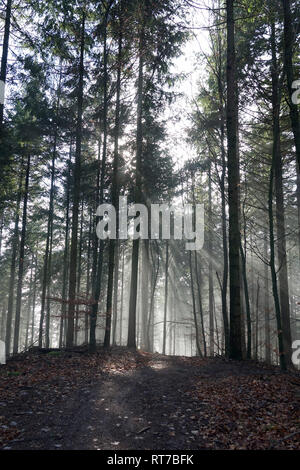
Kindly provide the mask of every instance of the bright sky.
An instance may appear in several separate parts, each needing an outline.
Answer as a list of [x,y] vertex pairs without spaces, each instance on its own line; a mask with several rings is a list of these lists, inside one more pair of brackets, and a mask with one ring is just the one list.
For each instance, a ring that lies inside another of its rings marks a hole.
[[[188,24],[191,29],[191,38],[184,47],[182,55],[174,61],[174,67],[171,72],[186,74],[186,78],[180,83],[176,85],[175,91],[183,94],[184,96],[176,101],[167,112],[167,116],[170,121],[168,128],[170,145],[168,146],[178,167],[182,166],[186,160],[194,156],[194,151],[190,146],[185,143],[186,135],[186,129],[190,124],[189,115],[193,109],[192,102],[197,96],[199,87],[198,84],[202,77],[205,77],[205,71],[199,61],[198,56],[201,52],[209,53],[209,39],[207,30],[202,28],[208,25],[208,12],[204,10],[191,9],[190,19],[188,20]],[[180,118],[175,120],[175,117]]]

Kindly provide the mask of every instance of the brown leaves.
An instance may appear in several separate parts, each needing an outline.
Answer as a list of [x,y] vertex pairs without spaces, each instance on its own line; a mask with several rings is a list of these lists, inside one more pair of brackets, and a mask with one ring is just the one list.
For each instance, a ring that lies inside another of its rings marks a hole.
[[273,448],[300,449],[299,436],[295,430],[300,430],[299,400],[296,399],[295,391],[285,375],[275,375],[263,377],[255,377],[242,375],[228,377],[214,381],[210,379],[201,379],[197,384],[191,395],[206,405],[199,415],[199,425],[204,418],[208,421],[206,428],[202,430],[202,435],[208,442],[208,448],[219,449],[268,449]]
[[95,354],[90,354],[86,351],[78,349],[71,352],[65,351],[40,351],[36,350],[16,357],[0,368],[0,446],[17,437],[21,433],[17,426],[10,426],[13,419],[20,423],[27,418],[27,424],[33,414],[39,414],[44,411],[51,414],[52,407],[60,401],[65,402],[72,393],[84,386],[90,386],[106,373],[116,372],[121,373],[138,368],[147,363],[147,356],[127,351],[124,347],[110,352],[102,350]]
[[[90,400],[91,410],[94,406],[90,397],[100,378],[104,396],[109,396],[111,401],[100,399],[106,416],[113,415],[113,409],[123,396],[117,385],[130,377],[126,400],[133,396],[134,410],[131,419],[124,418],[129,424],[120,423],[120,417],[104,424],[113,426],[114,439],[124,445],[123,426],[131,435],[133,423],[135,440],[146,442],[149,449],[166,436],[165,446],[183,445],[189,448],[214,449],[300,449],[299,377],[297,373],[281,373],[278,368],[265,366],[250,362],[237,362],[220,359],[178,358],[168,358],[155,354],[128,351],[124,348],[115,348],[109,351],[100,350],[95,354],[90,354],[82,348],[71,351],[36,351],[17,357],[0,368],[0,446],[7,446],[10,440],[24,439],[24,429],[34,437],[39,433],[45,438],[52,434],[61,433],[69,412],[72,416],[78,399],[85,403]],[[141,373],[138,368],[145,368]],[[53,430],[56,422],[57,431]],[[116,432],[120,428],[122,433]]]

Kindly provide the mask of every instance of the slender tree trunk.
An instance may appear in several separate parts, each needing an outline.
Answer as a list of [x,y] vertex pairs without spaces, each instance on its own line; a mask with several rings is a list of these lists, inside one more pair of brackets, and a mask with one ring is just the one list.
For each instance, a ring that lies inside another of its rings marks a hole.
[[33,289],[32,308],[32,312],[31,331],[31,345],[35,344],[34,343],[34,336],[35,330],[34,332],[35,324],[35,319],[36,299],[37,286],[38,272],[38,245],[36,249],[35,260],[35,265],[34,284]]
[[[49,299],[50,291],[51,269],[52,248],[53,234],[54,201],[55,185],[55,175],[56,167],[55,169],[56,160],[58,133],[58,127],[56,123],[54,133],[53,148],[51,170],[51,178],[48,217],[46,247],[44,261],[41,304],[40,322],[39,339],[39,347],[42,348],[43,336],[43,326],[45,314],[45,306],[47,310],[46,319],[46,327],[45,336],[46,348],[49,348],[50,338],[49,334],[50,324],[50,303]],[[56,107],[56,118],[57,120],[59,113],[61,88],[62,64],[60,67],[60,75],[58,89],[58,97]],[[46,305],[46,295],[48,293],[47,308]]]
[[[137,119],[136,153],[136,167],[135,182],[134,197],[135,203],[141,202],[141,165],[143,146],[142,138],[143,136],[142,120],[143,114],[143,99],[144,77],[144,41],[143,10],[144,2],[141,0],[141,25],[139,35],[139,61],[138,84],[138,96]],[[137,297],[138,275],[139,253],[139,245],[140,241],[138,238],[133,240],[131,278],[130,293],[129,310],[128,337],[127,346],[130,348],[136,349],[136,309]]]
[[212,225],[212,193],[211,170],[211,164],[209,167],[209,202],[208,215],[209,237],[208,245],[209,267],[209,354],[212,358],[214,355],[214,323],[213,300],[213,292],[214,288],[213,283],[213,267],[212,263],[213,251],[213,242],[212,238],[213,234]]
[[[279,134],[278,120],[273,116],[273,139],[272,162],[270,171],[269,194],[268,202],[269,214],[270,245],[270,264],[272,280],[272,286],[274,302],[277,327],[279,354],[280,365],[283,370],[286,370],[287,366],[286,358],[284,350],[282,328],[281,311],[279,297],[278,293],[277,276],[275,260],[275,244],[273,212],[273,197],[274,177],[277,155],[278,141],[280,137]],[[273,108],[273,114],[275,110]]]
[[226,161],[225,138],[225,120],[223,100],[224,94],[222,76],[222,65],[221,42],[219,45],[219,58],[220,58],[218,78],[219,107],[220,119],[220,138],[221,148],[222,170],[220,185],[221,194],[222,216],[222,233],[223,255],[223,281],[221,285],[222,305],[222,313],[224,330],[225,350],[225,355],[229,356],[229,326],[227,306],[228,273],[229,262],[228,261],[227,227],[226,218],[226,190],[225,186],[226,176]]
[[298,219],[298,240],[299,264],[300,262],[300,169],[297,164],[297,191],[297,201]]
[[[270,326],[270,316],[269,293],[269,279],[268,266],[265,261],[264,272],[264,299],[265,321],[265,361],[269,364],[271,364],[271,347]],[[268,246],[267,233],[265,233],[264,242],[264,255],[266,261],[268,258]]]
[[142,245],[142,343],[144,350],[147,345],[147,327],[149,311],[149,275],[150,269],[149,246],[149,240],[143,240]]
[[240,258],[239,251],[240,247],[239,198],[239,173],[238,150],[237,134],[238,130],[238,100],[236,70],[235,33],[234,6],[234,0],[227,0],[227,107],[227,124],[228,146],[228,189],[229,211],[229,261],[230,283],[230,358],[241,360],[242,356],[241,319],[240,278]]
[[4,114],[4,100],[5,88],[7,72],[7,65],[9,45],[10,33],[11,20],[12,0],[7,0],[6,9],[5,20],[4,33],[3,44],[1,64],[0,79],[0,133],[2,129],[3,118]]
[[196,306],[195,294],[194,287],[193,264],[192,266],[192,254],[190,250],[189,253],[189,262],[190,274],[191,288],[192,296],[193,314],[195,327],[196,335],[196,340],[197,354],[201,357],[203,357],[200,344],[199,335],[199,330],[197,317]]
[[124,301],[124,286],[125,266],[125,247],[123,247],[122,260],[122,268],[121,287],[121,299],[120,314],[120,318],[119,325],[120,323],[119,341],[119,345],[122,346],[123,323],[123,319]]
[[51,313],[51,307],[50,300],[51,290],[50,292],[51,286],[51,280],[52,262],[53,240],[53,220],[51,224],[50,235],[50,244],[49,251],[48,270],[47,275],[48,279],[47,288],[46,318],[45,339],[45,345],[46,349],[50,349],[50,335]]
[[271,71],[272,77],[272,98],[273,120],[274,152],[274,177],[276,201],[276,215],[277,235],[278,241],[277,248],[279,271],[279,296],[280,300],[283,335],[283,342],[286,364],[291,365],[291,340],[290,317],[289,294],[286,247],[285,232],[285,220],[284,209],[283,186],[282,163],[280,135],[280,99],[279,78],[276,49],[275,23],[272,21],[271,28],[272,69]]
[[26,325],[25,344],[25,350],[29,349],[28,348],[29,336],[29,329],[31,314],[31,301],[33,293],[33,277],[34,259],[34,255],[32,255],[30,272],[29,291],[27,301],[27,314]]
[[250,305],[249,292],[247,274],[246,251],[246,247],[244,251],[242,245],[240,245],[240,249],[242,265],[242,273],[244,289],[245,305],[246,309],[247,329],[247,351],[246,356],[249,361],[251,358],[251,351],[252,329],[251,310]]
[[293,23],[290,4],[290,0],[282,0],[284,16],[284,47],[285,69],[286,72],[289,101],[290,116],[294,138],[296,150],[296,158],[299,170],[300,172],[300,125],[298,108],[296,103],[293,103],[292,96],[295,90],[293,88],[294,77],[293,64],[293,50],[296,44],[296,39],[293,32],[294,23]]
[[[107,27],[109,11],[110,7],[108,7],[105,14],[104,25],[104,46],[103,59],[104,63],[103,94],[103,142],[100,183],[99,200],[100,205],[103,204],[104,196],[104,187],[106,171],[107,149],[108,125],[107,119],[108,109],[108,59],[107,36]],[[94,296],[91,314],[90,331],[90,349],[93,353],[96,349],[96,330],[98,307],[101,291],[104,247],[104,241],[100,239],[98,255],[96,254],[95,274],[93,276],[93,290]],[[110,293],[107,297],[107,301],[110,302],[109,308],[106,313],[107,317],[104,343],[105,347],[108,347],[110,343],[111,318],[112,304]],[[108,284],[113,282],[114,257],[109,268],[109,277]],[[109,253],[110,257],[112,253],[112,248],[110,246]],[[95,245],[96,251],[98,246],[98,242]]]
[[[155,271],[154,268],[154,263],[153,258],[152,256],[153,274],[152,289],[150,299],[149,314],[148,318],[147,331],[147,351],[153,351],[153,339],[154,319],[155,297],[155,293],[158,280],[160,265],[159,251],[157,249],[157,266]],[[156,246],[157,248],[157,243]]]
[[66,206],[66,224],[65,231],[64,250],[64,254],[63,258],[64,262],[63,266],[62,289],[62,295],[61,316],[60,323],[59,344],[59,348],[63,348],[64,339],[64,335],[66,324],[67,306],[66,302],[67,289],[68,291],[67,281],[69,266],[69,230],[70,226],[69,222],[70,202],[70,174],[71,170],[72,150],[72,139],[70,145],[68,166],[67,171],[65,192]]
[[[79,244],[78,263],[77,284],[77,297],[80,298],[81,279],[82,275],[82,254],[83,246],[82,248],[83,240],[83,226],[84,208],[84,204],[82,200],[81,213],[80,231]],[[80,328],[80,309],[81,305],[77,303],[76,307],[75,328],[75,344],[77,347],[78,343],[78,336]]]
[[204,353],[204,357],[207,357],[207,350],[206,339],[204,323],[204,317],[202,300],[201,283],[202,285],[201,276],[201,264],[199,268],[198,265],[198,255],[196,251],[195,252],[195,266],[196,278],[198,293],[198,298],[199,308],[201,323],[203,341]]
[[269,214],[270,236],[270,264],[272,280],[272,286],[274,302],[277,327],[278,342],[279,348],[279,353],[280,365],[283,370],[286,370],[286,360],[284,351],[283,340],[281,313],[277,282],[277,275],[275,261],[275,242],[274,231],[273,208],[273,195],[274,177],[275,155],[276,151],[274,146],[273,152],[272,163],[270,173],[269,196]]
[[29,154],[27,159],[27,163],[24,194],[23,205],[22,228],[21,232],[20,247],[19,265],[18,280],[16,296],[16,306],[15,323],[14,334],[13,353],[16,354],[18,353],[19,341],[20,323],[21,317],[22,292],[23,282],[24,267],[25,247],[26,236],[27,220],[27,215],[28,193],[29,183],[30,169],[31,159]]
[[167,239],[166,244],[166,252],[165,273],[165,288],[164,309],[164,314],[163,335],[163,355],[167,354],[166,353],[166,349],[167,331],[167,322],[168,302],[168,291],[169,271],[169,243]]
[[[89,299],[90,295],[90,288],[91,262],[92,234],[93,224],[92,209],[91,207],[90,212],[89,231],[88,238],[88,242],[87,263],[87,267],[86,288],[86,298]],[[85,344],[88,344],[89,319],[89,310],[85,315],[85,337],[84,335],[85,341],[84,339]]]
[[255,360],[258,360],[258,356],[259,338],[259,298],[260,288],[259,279],[257,279],[256,299],[256,303],[255,328],[255,345],[254,356]]
[[67,349],[73,347],[74,335],[74,320],[75,306],[76,284],[78,246],[78,222],[80,198],[81,170],[81,157],[82,135],[82,124],[83,102],[84,74],[84,56],[85,34],[85,12],[83,12],[81,35],[80,55],[79,74],[79,79],[77,99],[77,115],[76,138],[75,163],[74,173],[73,192],[72,225],[70,256],[69,285],[69,303],[66,342]]
[[4,220],[4,213],[2,213],[0,220],[0,258],[2,254],[2,248],[3,236]]
[[[122,48],[122,10],[120,14],[118,52],[117,86],[116,108],[115,119],[114,151],[113,170],[112,193],[112,203],[117,215],[116,232],[118,238],[119,223],[118,219],[119,207],[119,183],[118,179],[119,161],[119,144],[120,122],[120,107],[121,85]],[[110,346],[111,325],[111,321],[113,301],[113,283],[115,267],[115,260],[116,244],[119,242],[110,238],[109,245],[109,268],[107,292],[106,319],[106,326],[104,344],[105,348]],[[116,320],[117,316],[117,309],[114,313]],[[114,323],[116,326],[116,322],[114,319]],[[114,277],[117,277],[116,272]]]
[[15,223],[12,242],[12,250],[10,272],[8,302],[7,312],[5,341],[6,345],[6,352],[7,358],[10,354],[11,342],[12,321],[14,302],[14,290],[16,269],[17,255],[18,246],[19,240],[19,229],[20,207],[22,192],[23,168],[23,158],[21,164],[20,174],[16,207],[15,218]]
[[119,267],[120,261],[119,263],[120,248],[119,243],[116,243],[115,252],[115,263],[114,282],[113,303],[113,312],[114,316],[113,327],[113,345],[116,345],[116,341],[117,325],[119,313],[118,308],[118,298],[119,276]]

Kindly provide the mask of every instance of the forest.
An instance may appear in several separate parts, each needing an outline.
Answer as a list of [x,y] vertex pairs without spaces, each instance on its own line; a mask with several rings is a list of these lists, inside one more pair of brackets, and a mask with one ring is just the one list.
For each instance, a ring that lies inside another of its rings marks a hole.
[[[9,449],[177,449],[299,449],[300,286],[300,7],[296,0],[3,0],[0,5],[0,363],[0,448]],[[79,417],[74,417],[77,397],[87,430],[82,438]],[[55,419],[41,409],[50,403],[57,411]],[[111,424],[124,412],[123,401],[129,409],[123,423]],[[64,437],[62,416],[69,424],[70,436]],[[99,426],[109,429],[101,443]],[[168,421],[165,433],[159,427],[159,420]],[[169,402],[179,405],[176,413]],[[229,408],[232,395],[238,398]]]

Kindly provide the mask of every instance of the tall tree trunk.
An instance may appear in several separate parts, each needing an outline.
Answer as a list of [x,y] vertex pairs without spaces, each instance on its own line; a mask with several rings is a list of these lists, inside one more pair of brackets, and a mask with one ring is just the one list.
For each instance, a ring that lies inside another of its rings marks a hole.
[[152,281],[152,287],[150,299],[149,312],[147,326],[147,351],[153,351],[153,342],[154,320],[155,298],[155,293],[157,285],[160,266],[160,260],[158,246],[156,240],[155,243],[157,250],[157,265],[155,270],[154,267],[154,260],[152,255],[152,259],[153,272],[152,276],[153,280]]
[[201,275],[201,263],[199,268],[198,266],[198,254],[196,250],[195,252],[195,268],[196,278],[198,293],[198,300],[200,317],[201,323],[202,333],[203,343],[204,353],[204,357],[207,357],[207,350],[206,339],[204,321],[204,315],[203,310],[201,286],[202,282]]
[[[82,275],[82,266],[83,234],[83,227],[84,207],[84,203],[82,200],[81,211],[80,233],[79,240],[79,245],[78,262],[77,283],[77,298],[80,298],[81,279]],[[78,334],[80,330],[80,309],[81,305],[78,303],[76,306],[75,328],[75,344],[77,347],[78,343]]]
[[246,310],[247,328],[247,351],[246,355],[247,359],[251,359],[251,349],[252,327],[251,314],[250,303],[249,294],[246,265],[246,256],[242,246],[240,248],[241,252],[242,268],[242,272],[244,289],[245,303]]
[[31,262],[30,275],[29,287],[29,291],[27,299],[27,313],[26,324],[25,343],[25,350],[29,349],[28,348],[29,336],[29,328],[31,313],[31,301],[33,293],[33,275],[34,259],[34,255],[32,254]]
[[19,230],[20,208],[22,193],[23,167],[23,159],[22,159],[20,171],[17,199],[15,217],[15,223],[12,242],[12,250],[10,270],[8,302],[6,324],[6,331],[5,338],[6,348],[6,352],[7,358],[10,354],[11,342],[12,321],[14,302],[14,290],[16,269],[17,255],[18,246],[19,240]]
[[[144,28],[143,24],[144,20],[143,16],[144,14],[144,2],[140,1],[141,23],[139,37],[139,61],[138,84],[138,95],[137,118],[136,152],[136,166],[135,177],[134,198],[135,204],[141,202],[141,165],[143,146],[142,138],[143,136],[142,120],[143,114],[143,99],[144,77]],[[129,308],[128,337],[127,346],[130,348],[136,349],[136,311],[137,297],[138,275],[139,253],[139,245],[140,241],[138,238],[133,240],[132,257],[131,278],[130,293]]]
[[163,334],[163,355],[167,354],[166,353],[166,349],[167,331],[167,322],[168,302],[168,291],[169,271],[169,242],[167,239],[166,244],[166,252],[165,273],[165,287],[164,308],[164,313]]
[[149,244],[149,240],[143,240],[142,243],[142,303],[142,313],[141,311],[142,317],[142,348],[146,350],[148,345],[147,342],[147,327],[149,311],[149,277],[150,267]]
[[34,343],[34,336],[35,330],[34,332],[35,323],[35,319],[36,299],[37,288],[38,270],[38,245],[36,249],[35,260],[35,269],[33,290],[32,305],[32,310],[31,329],[31,345],[35,344]]
[[69,266],[69,230],[70,226],[69,222],[70,202],[70,174],[71,170],[72,150],[72,139],[70,145],[68,166],[67,171],[65,192],[66,204],[66,225],[65,229],[64,252],[63,259],[64,263],[63,265],[62,288],[62,295],[61,316],[60,323],[59,344],[59,348],[62,348],[64,343],[64,334],[66,329],[67,317],[67,308],[66,297],[68,289],[67,282]]
[[239,252],[240,248],[239,197],[239,178],[238,145],[237,139],[238,125],[238,99],[236,69],[235,32],[234,7],[234,0],[227,0],[226,8],[227,12],[227,124],[228,146],[228,190],[229,212],[229,261],[230,283],[230,358],[235,359],[242,360],[241,319],[240,278],[240,257]]
[[[45,338],[46,348],[49,348],[49,344],[50,340],[49,336],[50,320],[50,305],[49,301],[51,272],[51,263],[52,251],[53,229],[54,204],[56,160],[58,133],[58,126],[56,122],[54,132],[53,147],[51,169],[51,176],[50,191],[48,215],[47,232],[46,247],[44,259],[41,306],[39,338],[39,347],[42,348],[43,336],[43,326],[45,314],[45,306],[47,310]],[[62,63],[60,66],[60,73],[58,89],[58,95],[56,107],[56,119],[58,119],[59,113],[61,89],[62,69]],[[47,308],[46,305],[46,295],[48,291]]]
[[[92,213],[92,209],[91,207],[90,212],[89,230],[88,237],[88,246],[87,259],[87,263],[86,290],[86,298],[89,299],[90,295],[90,288],[91,266],[91,260],[92,242],[93,218]],[[84,340],[85,344],[88,344],[89,319],[89,311],[87,311],[85,315],[85,326],[84,330],[85,332]]]
[[299,261],[300,264],[300,169],[298,165],[297,166],[297,181],[296,183],[297,187],[296,192],[297,190],[297,201],[298,219],[298,245]]
[[227,306],[228,275],[228,264],[229,266],[228,257],[227,232],[226,213],[226,190],[225,186],[226,176],[226,161],[225,138],[225,120],[224,97],[224,87],[222,69],[222,47],[220,35],[218,33],[219,45],[219,56],[218,79],[219,110],[220,118],[220,138],[222,167],[222,171],[220,181],[221,200],[222,212],[222,234],[223,256],[223,280],[221,285],[222,309],[223,324],[224,328],[225,351],[225,355],[229,356],[229,326]]
[[[270,316],[269,293],[269,277],[268,266],[265,261],[264,272],[264,299],[265,321],[265,359],[266,363],[271,364],[271,347],[270,326]],[[264,257],[266,261],[268,258],[268,244],[267,233],[265,233],[264,240]]]
[[272,62],[273,63],[272,70],[272,87],[273,91],[272,96],[273,108],[272,112],[273,116],[273,139],[272,160],[270,172],[269,193],[268,208],[269,206],[269,219],[270,241],[270,264],[272,280],[272,286],[276,318],[278,339],[280,365],[283,370],[286,370],[287,364],[286,355],[284,349],[282,326],[282,322],[281,309],[278,290],[277,274],[275,260],[275,244],[274,225],[273,202],[273,192],[275,176],[275,169],[278,157],[277,155],[280,148],[280,134],[279,119],[280,105],[278,93],[278,83],[277,64],[273,64],[276,60],[274,54],[274,43],[275,39],[274,32],[274,23],[272,26],[272,42],[273,44],[272,49],[273,53]]
[[212,225],[212,192],[211,169],[211,164],[209,167],[209,200],[208,215],[209,237],[208,245],[209,267],[209,354],[212,358],[214,355],[214,322],[213,299],[213,288],[214,290],[213,281],[213,267],[212,263],[213,251],[213,242],[212,238],[213,234]]
[[258,356],[259,340],[259,296],[260,290],[259,277],[257,280],[256,299],[256,314],[255,319],[256,317],[255,328],[255,349],[254,356],[255,360],[258,360]]
[[[116,106],[115,119],[114,142],[113,176],[112,185],[112,204],[116,211],[117,216],[116,225],[116,233],[118,239],[119,223],[118,217],[119,211],[119,182],[118,178],[119,164],[119,144],[120,122],[120,108],[121,86],[122,49],[122,11],[120,7],[119,37],[118,42],[118,56],[117,79],[117,86]],[[106,319],[106,325],[104,343],[105,348],[110,346],[111,326],[111,321],[113,301],[113,283],[115,267],[115,259],[116,245],[119,240],[109,239],[109,268],[107,292]],[[115,318],[114,323],[116,327],[117,309],[114,313]],[[117,277],[116,272],[114,277]]]
[[273,125],[274,147],[274,176],[276,203],[276,214],[277,236],[278,240],[277,247],[277,251],[279,271],[279,296],[280,300],[283,335],[283,341],[286,363],[291,365],[291,339],[290,318],[289,291],[287,267],[286,241],[285,236],[285,221],[284,208],[283,185],[282,163],[280,133],[280,99],[279,78],[276,48],[275,24],[273,20],[271,27],[271,39],[272,61],[272,67],[271,71],[272,77],[272,103]]
[[290,0],[282,0],[284,16],[284,47],[285,69],[287,80],[288,93],[289,97],[289,102],[290,116],[294,138],[296,150],[296,158],[298,166],[300,172],[300,125],[298,108],[296,103],[293,103],[292,96],[294,91],[293,86],[294,79],[293,62],[293,53],[294,45],[296,45],[296,38],[294,37],[293,28],[294,24],[293,24],[290,4]]
[[4,113],[4,102],[5,88],[7,72],[7,65],[10,33],[12,4],[12,0],[7,0],[6,8],[5,21],[4,31],[3,46],[1,63],[0,80],[0,131],[1,133]]
[[197,354],[201,357],[203,357],[200,344],[199,334],[199,330],[197,317],[196,306],[195,294],[194,285],[193,266],[192,261],[192,253],[193,252],[189,251],[189,258],[190,278],[191,286],[192,298],[193,314],[195,327],[196,335],[196,340]]
[[46,349],[50,349],[50,331],[51,317],[50,319],[51,313],[51,303],[50,299],[51,291],[50,292],[51,286],[51,280],[52,262],[53,240],[53,219],[51,223],[50,234],[50,239],[49,254],[48,267],[47,278],[48,276],[47,289],[47,295],[46,316],[45,341],[45,345]]
[[282,328],[281,313],[277,282],[277,276],[275,260],[275,244],[273,212],[273,197],[274,175],[274,170],[276,154],[275,145],[273,149],[272,163],[270,171],[269,196],[269,219],[270,241],[270,264],[272,280],[272,286],[276,318],[279,352],[280,365],[283,371],[287,369],[286,360],[284,351],[283,340]]
[[119,322],[120,326],[119,330],[119,345],[122,346],[123,323],[123,319],[124,301],[124,286],[125,266],[125,247],[123,247],[122,260],[122,268],[121,287],[121,297],[120,316],[120,320]]
[[120,252],[120,248],[119,243],[116,243],[115,252],[115,261],[114,278],[113,299],[113,313],[114,317],[113,326],[113,345],[116,345],[117,323],[119,314],[118,307],[118,298],[119,276],[119,268],[120,262],[119,258]]
[[0,258],[2,254],[2,247],[3,237],[4,221],[4,213],[2,213],[0,220]]
[[[108,58],[107,35],[107,25],[110,6],[107,6],[104,21],[104,41],[103,64],[104,69],[103,88],[104,86],[103,95],[103,143],[99,195],[99,205],[103,204],[104,196],[104,187],[106,171],[107,149],[108,124],[107,120],[108,108]],[[95,247],[96,263],[94,264],[93,285],[93,302],[91,314],[90,331],[90,349],[92,352],[96,350],[96,330],[98,307],[101,291],[104,247],[104,241],[100,239],[99,248],[98,247],[98,243],[95,243]],[[107,348],[110,342],[111,314],[111,306],[109,306],[109,312],[107,312],[107,318],[104,343]],[[109,276],[113,279],[113,266],[110,266]],[[114,265],[114,260],[112,262]]]
[[77,98],[77,114],[76,137],[75,162],[73,188],[72,226],[71,240],[70,257],[69,284],[69,301],[66,343],[67,348],[71,348],[73,346],[74,334],[74,320],[75,306],[76,284],[78,246],[78,222],[80,198],[81,170],[81,157],[82,135],[82,123],[83,101],[84,75],[84,56],[85,34],[85,12],[83,12],[81,32],[80,58],[79,69],[79,80]]
[[25,248],[26,235],[27,221],[27,214],[28,194],[29,182],[30,170],[31,158],[29,153],[27,160],[27,163],[24,192],[23,207],[22,226],[20,244],[19,267],[18,276],[18,280],[16,296],[16,304],[15,323],[14,332],[13,353],[16,354],[18,353],[19,341],[20,323],[21,317],[22,292],[23,282],[24,266]]

